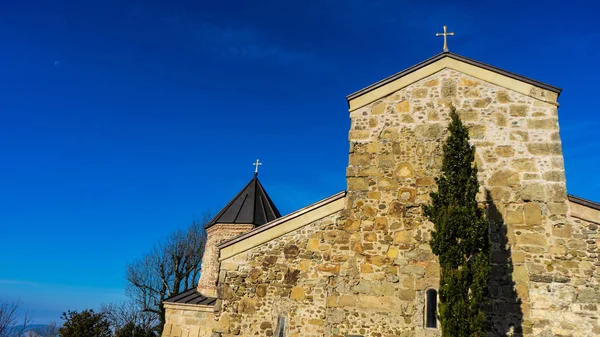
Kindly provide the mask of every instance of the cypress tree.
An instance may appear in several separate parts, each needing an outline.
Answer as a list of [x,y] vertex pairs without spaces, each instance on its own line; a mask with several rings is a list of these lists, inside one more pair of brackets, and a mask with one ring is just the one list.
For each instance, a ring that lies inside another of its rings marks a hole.
[[486,300],[488,280],[490,268],[490,243],[487,224],[482,210],[475,199],[479,189],[477,177],[477,168],[474,162],[475,148],[469,144],[468,130],[462,123],[453,106],[450,114],[451,122],[448,127],[449,135],[443,147],[443,163],[440,177],[435,179],[439,190],[430,194],[432,203],[425,207],[425,214],[435,225],[430,242],[433,253],[439,257],[440,268],[439,303],[438,313],[443,337],[462,337],[485,336],[484,322],[485,318],[482,308]]

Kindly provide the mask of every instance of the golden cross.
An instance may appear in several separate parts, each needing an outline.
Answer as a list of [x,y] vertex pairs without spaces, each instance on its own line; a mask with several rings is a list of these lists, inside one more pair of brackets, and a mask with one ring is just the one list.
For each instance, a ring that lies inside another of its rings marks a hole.
[[254,176],[258,175],[258,168],[261,164],[262,165],[262,163],[260,163],[258,159],[257,159],[255,163],[253,163],[253,166],[256,166],[255,169],[254,175],[256,175]]
[[447,36],[453,36],[454,34],[454,32],[447,32],[447,26],[444,25],[443,27],[444,33],[436,33],[436,36],[443,36],[444,38],[443,52],[449,52],[449,50],[447,46]]

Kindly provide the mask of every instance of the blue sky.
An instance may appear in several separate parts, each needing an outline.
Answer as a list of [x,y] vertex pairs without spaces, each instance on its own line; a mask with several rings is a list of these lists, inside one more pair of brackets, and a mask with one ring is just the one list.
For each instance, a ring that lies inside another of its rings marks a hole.
[[559,113],[569,193],[600,202],[600,182],[596,174],[600,163],[598,130],[600,126],[596,83],[600,75],[600,28],[597,24],[598,5],[591,1],[502,2],[480,1],[227,1],[19,1],[0,3],[0,234],[0,298],[20,298],[39,324],[58,319],[63,310],[96,307],[103,302],[123,299],[124,266],[146,252],[155,242],[207,211],[218,211],[252,176],[252,161],[261,158],[261,181],[283,214],[344,189],[349,120],[344,96],[440,52],[443,42],[434,36],[445,23],[457,35],[449,38],[450,51],[563,88]]

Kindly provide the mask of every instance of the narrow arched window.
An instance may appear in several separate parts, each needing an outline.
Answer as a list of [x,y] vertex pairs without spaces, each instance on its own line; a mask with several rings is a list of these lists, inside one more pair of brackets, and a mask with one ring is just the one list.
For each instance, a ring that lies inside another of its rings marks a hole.
[[426,325],[424,325],[428,328],[437,328],[437,291],[434,289],[429,289],[426,293]]
[[285,337],[285,333],[286,317],[285,315],[280,315],[278,319],[278,321],[276,330],[275,337]]

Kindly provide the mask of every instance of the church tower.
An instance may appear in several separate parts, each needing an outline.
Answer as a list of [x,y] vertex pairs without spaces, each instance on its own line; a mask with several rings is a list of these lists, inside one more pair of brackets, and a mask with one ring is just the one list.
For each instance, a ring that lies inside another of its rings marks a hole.
[[206,297],[217,297],[217,282],[219,270],[219,251],[217,247],[219,244],[251,230],[255,228],[280,217],[280,213],[258,179],[258,174],[256,170],[254,176],[250,181],[206,226],[207,236],[207,240],[202,262],[201,275],[197,289],[199,293]]

